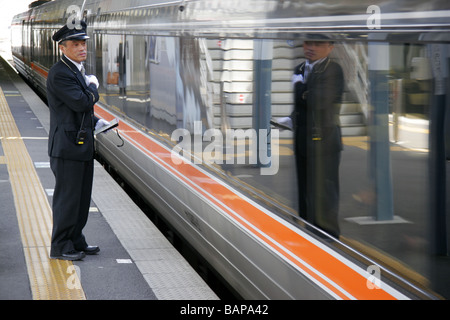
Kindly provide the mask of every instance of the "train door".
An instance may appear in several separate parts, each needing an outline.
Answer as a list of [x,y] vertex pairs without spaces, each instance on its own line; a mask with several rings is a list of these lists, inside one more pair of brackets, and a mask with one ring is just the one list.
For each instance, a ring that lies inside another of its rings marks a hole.
[[29,60],[30,64],[33,62],[35,41],[35,32],[33,26],[34,20],[32,19],[30,20],[29,29],[29,37],[30,41],[29,54]]
[[124,94],[124,110],[127,115],[134,119],[140,119],[140,123],[146,123],[150,103],[149,88],[149,69],[147,61],[148,37],[142,36],[126,35],[125,39],[124,46],[119,52],[123,53],[123,57],[119,56],[120,61],[124,61],[123,66],[119,71],[124,80],[123,86]]
[[124,65],[124,35],[106,35],[98,34],[97,36],[96,50],[100,50],[101,45],[102,55],[103,59],[97,64],[97,68],[101,67],[101,73],[98,68],[96,73],[100,74],[105,92],[105,98],[107,103],[120,108],[119,101],[117,97],[124,94],[125,75],[126,71]]
[[24,62],[28,67],[29,68],[25,68],[27,74],[27,78],[31,79],[32,77],[32,73],[30,68],[32,60],[33,35],[32,32],[32,20],[31,18],[28,22],[24,20],[22,24],[23,24],[23,29],[22,27],[23,33],[22,38],[23,44],[22,49],[22,53]]
[[149,113],[150,103],[150,80],[147,53],[149,45],[148,37],[144,36],[122,35],[102,35],[98,34],[96,37],[96,45],[102,47],[102,51],[101,72],[97,71],[101,76],[101,80],[105,89],[105,102],[114,106],[132,119],[137,119],[140,123],[145,124]]
[[182,107],[178,98],[181,94],[182,86],[178,84],[180,80],[178,69],[179,69],[179,38],[175,37],[164,37],[150,36],[148,42],[148,55],[147,59],[149,67],[149,79],[151,100],[150,105],[150,121],[146,123],[147,127],[169,133],[182,126]]
[[124,45],[124,41],[125,37],[124,36],[120,36],[120,40],[118,44],[117,52],[117,56],[118,78],[118,83],[121,97],[122,96],[126,96],[126,89],[127,79],[126,77],[127,73],[125,56]]
[[145,93],[148,89],[148,64],[146,63],[146,59],[148,44],[148,37],[142,36],[127,35],[125,40],[124,55],[125,64],[124,65],[125,73],[124,77],[126,90],[129,94],[130,90],[133,95],[138,95],[140,100],[145,99]]
[[38,80],[37,80],[34,72],[32,72],[33,65],[35,61],[34,62],[36,40],[35,38],[36,36],[38,37],[40,35],[36,35],[35,36],[35,31],[33,26],[34,22],[34,19],[30,19],[30,22],[28,26],[29,30],[28,29],[29,39],[29,44],[28,55],[27,60],[30,67],[29,72],[30,72],[29,79],[33,82],[35,86],[38,86]]
[[21,27],[22,32],[21,39],[22,39],[21,50],[21,55],[24,60],[25,56],[25,49],[27,45],[27,35],[26,24],[25,20],[22,20],[22,29]]
[[206,124],[206,110],[204,102],[201,95],[201,91],[204,91],[204,86],[202,82],[201,57],[200,41],[196,38],[189,38],[180,38],[179,42],[180,46],[179,77],[181,81],[176,86],[182,85],[182,88],[178,88],[178,90],[183,90],[183,94],[177,98],[182,100],[183,114],[183,127],[193,132],[194,131],[195,123],[200,121],[204,124]]

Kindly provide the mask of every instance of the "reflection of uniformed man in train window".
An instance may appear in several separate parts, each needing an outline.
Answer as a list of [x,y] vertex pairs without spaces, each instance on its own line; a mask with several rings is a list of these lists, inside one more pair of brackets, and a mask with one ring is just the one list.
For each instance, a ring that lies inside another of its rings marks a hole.
[[292,117],[295,133],[295,146],[299,193],[299,214],[303,218],[335,236],[339,235],[338,217],[339,195],[339,166],[342,147],[341,134],[339,123],[339,111],[344,83],[342,68],[328,57],[334,47],[333,42],[323,35],[311,35],[309,39],[304,42],[304,52],[307,60],[295,68],[293,78],[295,107]]
[[50,258],[69,260],[78,260],[84,258],[86,254],[96,254],[100,249],[95,246],[88,246],[82,231],[87,222],[90,203],[93,178],[94,138],[93,129],[108,124],[105,120],[96,118],[93,113],[94,104],[99,100],[98,87],[98,81],[95,76],[85,76],[83,63],[86,59],[87,52],[86,47],[86,25],[83,21],[81,30],[65,26],[53,35],[53,40],[58,42],[64,57],[49,70],[47,82],[47,93],[50,115],[49,152],[51,167],[56,179],[53,201],[53,227]]

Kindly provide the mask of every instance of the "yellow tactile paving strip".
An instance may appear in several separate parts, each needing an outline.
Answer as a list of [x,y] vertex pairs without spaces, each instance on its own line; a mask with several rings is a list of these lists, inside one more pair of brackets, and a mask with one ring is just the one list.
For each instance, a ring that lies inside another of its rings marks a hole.
[[0,160],[7,165],[15,203],[17,215],[32,292],[33,300],[81,300],[86,299],[84,292],[81,287],[79,279],[72,262],[49,259],[49,249],[51,237],[52,221],[52,212],[45,192],[41,184],[31,158],[21,137],[3,92],[0,87],[0,140],[5,154]]

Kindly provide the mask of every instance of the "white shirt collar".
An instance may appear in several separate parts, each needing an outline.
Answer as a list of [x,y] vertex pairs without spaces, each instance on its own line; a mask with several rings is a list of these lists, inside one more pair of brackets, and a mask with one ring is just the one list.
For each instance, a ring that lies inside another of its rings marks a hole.
[[304,66],[311,66],[311,71],[312,69],[315,65],[320,63],[324,61],[327,57],[324,58],[320,59],[315,61],[311,63],[310,64],[309,60],[306,61],[306,65]]
[[84,64],[76,62],[66,56],[65,57],[77,67],[80,72],[81,72],[81,67],[82,69],[83,65]]

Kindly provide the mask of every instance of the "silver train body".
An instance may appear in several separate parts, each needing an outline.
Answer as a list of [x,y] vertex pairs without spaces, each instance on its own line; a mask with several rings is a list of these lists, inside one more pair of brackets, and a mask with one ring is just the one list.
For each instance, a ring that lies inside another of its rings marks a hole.
[[[114,131],[97,136],[97,151],[183,236],[244,299],[432,299],[449,297],[444,285],[448,269],[448,231],[449,207],[445,195],[448,148],[448,133],[440,123],[449,118],[448,59],[450,55],[450,5],[448,1],[365,1],[212,0],[170,1],[146,0],[58,0],[37,6],[16,16],[12,23],[12,50],[16,69],[45,95],[47,72],[61,55],[51,36],[64,24],[71,24],[81,17],[87,22],[89,32],[87,70],[99,78],[101,98],[96,108],[97,115],[108,119],[119,118],[123,147]],[[335,42],[334,59],[342,65],[346,79],[346,90],[341,112],[344,145],[341,168],[340,239],[335,239],[301,219],[297,213],[296,178],[291,131],[271,126],[268,122],[290,116],[293,106],[291,77],[294,67],[304,60],[302,44],[307,34],[328,34]]]

